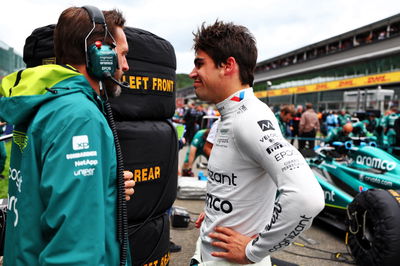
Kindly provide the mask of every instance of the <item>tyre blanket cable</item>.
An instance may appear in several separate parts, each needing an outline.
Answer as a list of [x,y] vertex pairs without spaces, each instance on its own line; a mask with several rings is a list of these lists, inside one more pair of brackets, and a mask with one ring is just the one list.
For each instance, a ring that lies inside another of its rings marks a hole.
[[350,264],[355,264],[354,260],[353,260],[350,252],[334,252],[317,248],[312,247],[301,243],[295,242],[291,243],[298,247],[300,247],[312,250],[318,251],[324,253],[329,254],[332,256],[329,258],[321,257],[317,256],[313,256],[304,254],[297,253],[292,251],[284,250],[283,251],[287,253],[299,256],[310,258],[325,260],[338,262]]

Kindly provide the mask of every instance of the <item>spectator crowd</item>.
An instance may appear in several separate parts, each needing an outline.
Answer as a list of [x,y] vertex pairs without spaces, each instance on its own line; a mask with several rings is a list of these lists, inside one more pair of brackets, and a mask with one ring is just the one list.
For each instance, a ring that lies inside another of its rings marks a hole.
[[[346,110],[332,110],[316,111],[311,102],[304,105],[281,105],[275,115],[279,123],[280,129],[284,137],[290,139],[291,145],[296,144],[299,150],[309,149],[313,149],[315,145],[315,141],[319,141],[325,143],[331,143],[335,140],[339,140],[344,141],[351,138],[358,137],[365,137],[375,140],[378,146],[385,149],[392,148],[394,154],[400,154],[400,114],[397,107],[393,106],[382,115],[373,111],[369,112],[359,112],[352,115]],[[193,140],[195,135],[199,130],[210,128],[213,120],[203,119],[206,116],[220,116],[215,107],[189,101],[186,105],[176,109],[174,118],[174,122],[184,125],[185,129],[184,139],[186,144],[190,145]]]

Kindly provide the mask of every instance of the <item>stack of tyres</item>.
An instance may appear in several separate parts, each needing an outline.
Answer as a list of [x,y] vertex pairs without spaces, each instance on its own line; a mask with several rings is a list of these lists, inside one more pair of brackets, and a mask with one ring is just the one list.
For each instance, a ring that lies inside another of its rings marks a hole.
[[176,61],[174,49],[169,42],[149,32],[136,28],[126,27],[125,32],[128,41],[129,51],[127,58],[130,69],[121,79],[129,85],[129,89],[123,87],[120,97],[113,99],[112,104],[115,119],[122,121],[149,120],[156,120],[169,119],[173,117],[175,110],[175,97]]
[[23,54],[23,59],[27,67],[35,67],[40,65],[51,64],[55,64],[56,60],[54,52],[53,38],[53,34],[55,27],[55,23],[35,29],[27,38],[25,42]]
[[149,32],[140,29],[127,27],[125,31],[129,46],[129,51],[127,58],[130,69],[124,75],[122,79],[129,84],[129,88],[123,88],[120,97],[110,100],[116,122],[117,130],[123,156],[125,169],[132,171],[136,183],[135,193],[128,203],[128,215],[129,239],[133,265],[166,265],[169,260],[169,251],[170,231],[169,218],[167,213],[176,198],[178,157],[177,135],[174,127],[170,121],[175,111],[175,81],[176,61],[173,47],[169,42]]
[[125,169],[132,171],[136,184],[135,189],[135,193],[127,205],[128,211],[128,231],[133,265],[144,265],[152,263],[155,265],[163,265],[162,261],[167,261],[169,258],[169,221],[167,212],[172,205],[176,197],[177,179],[177,148],[175,131],[172,125],[167,121],[147,121],[122,121],[116,123],[119,139],[120,139]]
[[[128,203],[128,215],[129,237],[133,265],[167,265],[169,260],[169,218],[167,213],[176,198],[177,178],[177,156],[178,152],[177,137],[175,129],[169,120],[175,112],[175,81],[176,61],[174,49],[169,42],[149,32],[139,29],[126,27],[125,31],[129,45],[129,52],[127,58],[130,69],[121,79],[129,84],[130,89],[123,88],[120,97],[110,100],[116,122],[118,135],[122,150],[125,169],[133,172],[136,183],[135,193]],[[24,51],[24,60],[28,68],[43,64],[56,63],[53,48],[53,32],[56,25],[52,24],[34,30],[26,40]]]
[[346,221],[348,232],[348,244],[357,265],[364,266],[372,266],[379,265],[392,266],[399,265],[400,257],[400,190],[387,190],[374,188],[359,193],[348,206]]

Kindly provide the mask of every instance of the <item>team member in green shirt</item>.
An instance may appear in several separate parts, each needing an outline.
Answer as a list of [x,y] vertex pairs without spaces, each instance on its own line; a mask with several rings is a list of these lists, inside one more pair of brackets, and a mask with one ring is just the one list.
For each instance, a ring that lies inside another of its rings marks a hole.
[[113,47],[118,59],[118,68],[111,75],[119,81],[123,72],[129,69],[125,56],[129,49],[123,29],[125,20],[117,10],[103,12],[109,30],[93,18],[103,14],[100,10],[96,16],[89,16],[91,9],[74,7],[64,10],[60,17],[55,30],[55,51],[58,62],[64,65],[45,65],[27,69],[12,74],[4,78],[0,87],[0,94],[4,96],[0,100],[0,119],[14,125],[8,196],[8,205],[4,257],[4,266],[43,265],[104,265],[111,266],[124,265],[127,261],[121,258],[122,242],[124,235],[117,236],[117,169],[116,148],[113,135],[104,113],[104,102],[101,97],[106,89],[110,97],[118,94],[119,86],[107,86],[103,89],[97,77],[86,61],[85,42],[90,46],[98,40]]
[[185,176],[194,176],[193,172],[192,171],[192,166],[197,157],[201,155],[208,157],[204,152],[204,146],[210,129],[203,129],[198,131],[197,131],[187,151],[185,159],[182,168],[182,175]]
[[295,114],[295,110],[293,105],[283,105],[280,110],[280,112],[275,113],[275,117],[277,118],[282,135],[286,138],[291,136],[291,129],[290,131],[289,123],[293,118]]

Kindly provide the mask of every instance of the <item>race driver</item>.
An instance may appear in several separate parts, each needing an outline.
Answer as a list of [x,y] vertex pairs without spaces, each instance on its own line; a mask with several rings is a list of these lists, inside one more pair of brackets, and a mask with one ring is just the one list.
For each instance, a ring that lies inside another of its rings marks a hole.
[[254,38],[246,27],[218,21],[207,27],[204,23],[194,35],[195,65],[190,75],[194,82],[195,94],[202,100],[216,104],[221,116],[214,145],[208,163],[208,179],[205,212],[199,216],[195,226],[200,227],[200,235],[195,253],[191,261],[191,265],[235,265],[240,264],[271,265],[270,254],[287,246],[300,234],[310,227],[314,218],[324,208],[324,196],[322,190],[302,155],[284,139],[276,119],[270,108],[255,96],[251,87],[254,79],[253,73],[257,58],[257,51]]

